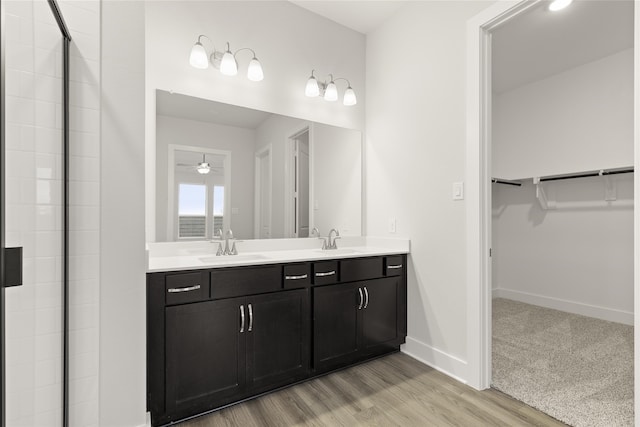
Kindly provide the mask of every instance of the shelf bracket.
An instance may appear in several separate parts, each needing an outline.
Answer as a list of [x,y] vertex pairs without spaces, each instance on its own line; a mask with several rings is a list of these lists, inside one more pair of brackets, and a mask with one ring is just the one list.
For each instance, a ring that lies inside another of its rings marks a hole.
[[544,210],[556,209],[556,204],[555,200],[549,200],[546,193],[544,186],[541,181],[539,177],[534,177],[533,182],[536,186],[536,196],[541,207]]
[[599,170],[599,174],[603,179],[604,184],[605,188],[605,201],[617,201],[617,189],[616,184],[612,178],[608,175],[605,175],[604,170]]

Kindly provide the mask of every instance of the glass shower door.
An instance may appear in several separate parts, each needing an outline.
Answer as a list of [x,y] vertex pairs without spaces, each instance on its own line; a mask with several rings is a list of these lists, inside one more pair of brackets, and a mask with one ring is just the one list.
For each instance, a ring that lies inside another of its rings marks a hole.
[[[64,398],[64,328],[64,232],[63,127],[66,115],[64,106],[63,51],[64,39],[49,2],[36,0],[2,1],[3,29],[3,114],[4,170],[0,170],[3,175],[4,198],[3,202],[4,220],[3,247],[22,247],[22,285],[3,289],[4,366],[3,381],[3,426],[63,426]],[[9,260],[5,258],[5,267],[9,267]]]

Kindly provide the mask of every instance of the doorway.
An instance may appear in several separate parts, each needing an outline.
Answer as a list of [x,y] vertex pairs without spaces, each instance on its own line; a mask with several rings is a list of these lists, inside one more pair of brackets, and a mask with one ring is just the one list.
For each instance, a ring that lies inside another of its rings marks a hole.
[[268,146],[256,153],[255,164],[255,231],[254,229],[255,238],[260,239],[271,238],[272,216],[272,146],[270,143]]
[[310,143],[310,132],[307,126],[304,129],[296,133],[289,138],[289,145],[288,162],[290,166],[290,172],[288,177],[287,212],[285,216],[289,220],[286,228],[289,237],[309,237],[310,229]]
[[[468,22],[468,99],[467,178],[469,182],[467,194],[468,206],[467,215],[468,281],[468,316],[469,384],[480,389],[488,388],[491,383],[491,286],[492,280],[491,255],[491,202],[492,198],[491,181],[492,162],[490,141],[492,137],[491,118],[491,51],[491,32],[506,22],[531,8],[538,6],[540,2],[522,2],[514,6],[507,4],[495,4]],[[638,299],[637,256],[634,256],[634,280],[635,298]],[[638,211],[633,213],[633,220],[636,224],[634,244],[636,255],[638,246]],[[636,70],[634,74],[635,84],[635,107],[637,112],[638,100],[638,78]],[[635,159],[632,166],[637,167],[638,138],[636,134],[634,142]],[[638,26],[634,30],[636,42],[634,48],[637,59],[638,45]],[[634,200],[638,193],[638,178],[634,175]],[[635,21],[638,22],[639,12],[635,10]]]

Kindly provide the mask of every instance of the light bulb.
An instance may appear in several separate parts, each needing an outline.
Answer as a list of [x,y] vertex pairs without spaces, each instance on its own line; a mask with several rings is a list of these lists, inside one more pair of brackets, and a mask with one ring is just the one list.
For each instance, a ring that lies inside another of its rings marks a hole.
[[320,92],[320,90],[316,79],[313,75],[308,79],[305,90],[305,95],[308,97],[315,97],[319,96]]
[[557,11],[561,10],[565,8],[571,4],[573,0],[554,0],[549,6],[549,10],[552,11]]
[[250,62],[248,67],[247,78],[252,81],[262,81],[264,77],[263,71],[260,62],[254,57]]
[[355,93],[351,87],[349,86],[345,92],[343,100],[343,104],[346,106],[351,106],[356,105],[357,101]]
[[334,82],[332,80],[327,86],[325,90],[324,99],[327,101],[336,101],[338,98],[337,88]]
[[191,51],[190,58],[190,65],[195,68],[202,69],[207,69],[209,64],[208,57],[206,52],[203,46],[200,42],[196,42],[193,47]]
[[220,72],[225,75],[232,76],[237,75],[237,63],[233,54],[228,50],[224,54],[221,61],[220,68]]
[[200,162],[196,168],[197,172],[201,174],[208,174],[210,171],[210,167],[209,163],[205,162],[202,162],[201,164]]

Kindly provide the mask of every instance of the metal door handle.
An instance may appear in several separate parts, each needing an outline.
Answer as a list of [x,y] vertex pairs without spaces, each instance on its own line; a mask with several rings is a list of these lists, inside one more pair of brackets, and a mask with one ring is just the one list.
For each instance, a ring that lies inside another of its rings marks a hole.
[[240,308],[241,322],[240,333],[243,333],[244,331],[245,324],[245,320],[244,305],[241,305]]
[[174,293],[187,292],[197,290],[201,288],[201,286],[200,284],[189,287],[179,288],[170,288],[166,291],[169,293]]
[[288,280],[296,280],[309,278],[307,274],[304,274],[302,275],[285,276],[285,279]]
[[361,310],[363,307],[363,296],[362,289],[360,288],[358,288],[359,295],[360,299],[359,303],[358,310]]
[[364,309],[366,309],[368,306],[369,300],[369,296],[368,291],[365,285],[364,289],[365,297]]
[[326,272],[321,272],[315,273],[315,276],[318,277],[324,277],[334,275],[336,274],[336,271],[334,270]]
[[248,304],[249,317],[249,321],[248,332],[250,332],[252,331],[253,323],[253,317],[252,304]]
[[388,264],[387,269],[399,269],[403,267],[403,265],[401,264],[397,265],[389,265]]

